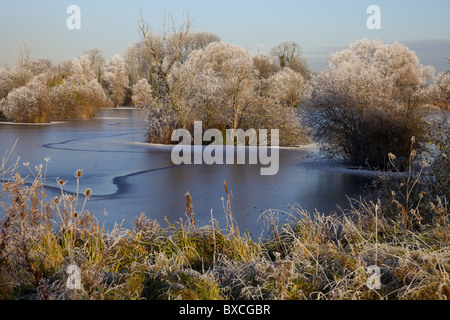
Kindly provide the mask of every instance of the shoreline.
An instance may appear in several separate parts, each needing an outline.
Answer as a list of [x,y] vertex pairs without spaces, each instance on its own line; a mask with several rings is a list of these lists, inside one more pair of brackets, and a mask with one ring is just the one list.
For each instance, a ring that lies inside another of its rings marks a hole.
[[[20,125],[41,126],[70,123],[68,122],[72,121],[89,120],[91,120],[97,119],[95,115],[93,118],[85,119],[75,119],[57,120],[49,122],[41,123],[29,123],[25,122],[21,123],[10,121],[7,120],[7,118],[0,118],[0,126],[1,124],[12,125]],[[142,110],[142,108],[135,107],[131,107],[123,106],[125,107],[111,108],[99,108],[96,110]],[[108,117],[102,118],[104,117],[99,117],[98,119],[104,119],[108,120]]]
[[66,121],[54,121],[46,123],[18,123],[10,121],[4,121],[0,120],[0,125],[15,125],[22,126],[20,125],[35,126],[44,126],[51,125],[62,124],[69,123]]
[[[314,150],[316,149],[318,145],[314,143],[309,144],[294,146],[284,146],[274,147],[270,146],[264,147],[269,149],[276,148],[282,150],[303,150],[308,151],[310,148],[310,150]],[[136,141],[132,143],[136,145],[158,148],[165,149],[171,149],[176,146],[179,146],[179,144],[159,144],[140,141]],[[197,148],[201,147],[203,149],[212,145],[206,145],[198,146],[192,145],[189,147],[193,148]],[[221,147],[221,146],[226,149],[227,145],[213,145],[216,147]],[[244,146],[245,149],[254,148],[254,146]],[[232,147],[236,148],[239,146],[234,146]]]

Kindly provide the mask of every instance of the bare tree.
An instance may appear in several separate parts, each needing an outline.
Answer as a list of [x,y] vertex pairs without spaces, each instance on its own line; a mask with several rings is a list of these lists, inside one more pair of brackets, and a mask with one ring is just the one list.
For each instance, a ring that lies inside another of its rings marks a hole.
[[149,51],[150,62],[156,70],[157,76],[157,100],[170,106],[180,118],[182,118],[181,107],[179,101],[179,95],[182,89],[182,85],[176,81],[170,81],[171,72],[175,65],[181,61],[184,50],[189,37],[192,26],[192,22],[187,13],[181,26],[177,29],[171,15],[165,17],[163,28],[161,34],[157,34],[150,28],[149,23],[145,21],[141,11],[141,18],[138,24],[140,38]]
[[18,61],[19,66],[25,66],[29,64],[29,63],[32,59],[32,47],[29,43],[23,42],[21,44],[20,42],[18,53]]

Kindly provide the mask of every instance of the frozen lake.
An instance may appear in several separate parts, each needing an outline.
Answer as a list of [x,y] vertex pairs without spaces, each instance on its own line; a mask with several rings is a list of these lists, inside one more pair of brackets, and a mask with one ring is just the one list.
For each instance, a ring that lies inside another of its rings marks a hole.
[[[262,221],[257,222],[259,216],[267,209],[277,209],[289,212],[291,205],[295,203],[310,211],[315,209],[326,213],[337,209],[336,205],[349,207],[345,195],[356,198],[363,194],[363,186],[371,180],[358,172],[330,168],[314,160],[312,148],[280,149],[280,169],[276,176],[260,176],[260,165],[188,165],[174,166],[171,160],[171,148],[145,145],[145,124],[140,109],[100,109],[95,120],[70,121],[48,125],[21,125],[0,123],[0,150],[3,154],[12,147],[17,138],[18,143],[14,151],[14,159],[20,156],[20,163],[29,162],[31,168],[45,162],[44,158],[51,157],[46,176],[46,191],[52,198],[60,193],[56,183],[57,178],[69,181],[64,187],[67,192],[76,192],[76,181],[74,174],[77,169],[83,169],[84,176],[80,181],[81,191],[91,187],[93,195],[87,204],[87,209],[94,213],[102,223],[105,210],[108,214],[106,219],[108,228],[125,218],[124,227],[129,227],[133,218],[144,212],[151,218],[159,221],[162,227],[166,227],[165,216],[172,223],[178,222],[180,217],[185,218],[185,193],[189,191],[192,196],[198,226],[209,224],[212,210],[221,227],[225,229],[226,223],[221,197],[227,198],[223,184],[225,180],[233,194],[232,203],[233,216],[242,231],[248,229],[252,235],[258,235],[264,228]],[[21,165],[21,173],[27,176],[28,169]]]

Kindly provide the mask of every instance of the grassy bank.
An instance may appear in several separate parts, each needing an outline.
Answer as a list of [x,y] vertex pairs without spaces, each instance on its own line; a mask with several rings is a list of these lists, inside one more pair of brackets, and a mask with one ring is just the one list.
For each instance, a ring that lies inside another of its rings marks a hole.
[[[104,222],[99,221],[88,210],[92,190],[83,188],[83,173],[80,169],[74,175],[79,190],[74,196],[63,192],[64,181],[57,181],[62,195],[53,199],[47,198],[44,187],[46,164],[34,167],[9,160],[10,153],[4,155],[0,172],[2,184],[0,200],[4,215],[0,223],[0,299],[303,299],[438,299],[444,297],[448,288],[450,268],[450,232],[448,208],[438,200],[427,204],[427,214],[434,218],[428,220],[419,220],[417,212],[402,210],[402,203],[395,207],[380,201],[376,203],[352,200],[351,210],[328,215],[307,212],[298,207],[293,208],[289,224],[280,224],[277,211],[268,211],[261,216],[267,228],[268,238],[259,240],[252,239],[234,223],[230,192],[225,182],[224,195],[226,226],[220,226],[212,215],[209,227],[197,228],[190,194],[186,195],[185,219],[175,222],[165,221],[163,226],[143,214],[134,220],[132,228],[125,229],[118,225],[107,232]],[[371,289],[367,284],[371,275],[366,269],[370,266],[379,266],[381,273],[381,289]],[[69,265],[76,265],[80,270],[81,289],[69,289],[68,280],[74,279],[67,273]],[[30,169],[27,177],[19,176],[18,166],[26,166]]]

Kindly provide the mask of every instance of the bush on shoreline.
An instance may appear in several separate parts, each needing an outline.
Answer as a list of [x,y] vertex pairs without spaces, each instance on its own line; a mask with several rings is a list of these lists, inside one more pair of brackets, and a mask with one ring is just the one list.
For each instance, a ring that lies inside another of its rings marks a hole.
[[384,44],[378,40],[361,39],[351,44],[344,50],[331,55],[328,63],[330,69],[314,74],[310,84],[310,90],[305,101],[307,123],[312,129],[313,138],[322,144],[325,152],[334,157],[344,159],[353,165],[364,166],[387,171],[389,163],[388,154],[391,152],[405,159],[404,166],[408,157],[408,140],[414,135],[418,141],[417,149],[424,140],[425,131],[422,125],[422,113],[420,107],[433,99],[428,82],[433,79],[434,68],[421,65],[415,53],[400,43]]
[[0,110],[8,120],[18,123],[46,123],[53,120],[72,119],[85,119],[92,118],[98,108],[109,107],[112,103],[101,84],[101,80],[96,72],[94,62],[84,53],[78,58],[62,63],[63,67],[56,68],[48,60],[31,60],[10,69],[0,69]]

